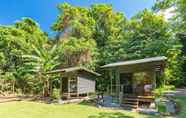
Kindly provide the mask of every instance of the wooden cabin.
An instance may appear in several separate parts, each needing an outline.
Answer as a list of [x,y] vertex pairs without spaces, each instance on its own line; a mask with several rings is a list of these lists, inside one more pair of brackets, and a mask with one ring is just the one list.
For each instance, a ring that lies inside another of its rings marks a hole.
[[[105,79],[108,79],[110,82],[110,86],[108,90],[109,95],[111,95],[113,99],[112,101],[119,104],[124,106],[128,106],[136,108],[140,106],[140,105],[149,104],[154,101],[152,90],[156,88],[156,78],[161,75],[164,69],[166,60],[167,58],[163,56],[159,57],[155,57],[142,59],[126,61],[118,62],[105,65],[101,67],[104,71],[106,76],[105,75]],[[149,91],[145,91],[147,87],[149,89]]]
[[83,67],[70,67],[68,68],[60,69],[49,72],[50,74],[59,73],[61,76],[60,91],[61,89],[60,94],[61,98],[65,100],[66,99],[70,99],[84,97],[88,95],[90,93],[94,93],[95,91],[95,81],[96,77],[100,76],[101,75],[97,73]]

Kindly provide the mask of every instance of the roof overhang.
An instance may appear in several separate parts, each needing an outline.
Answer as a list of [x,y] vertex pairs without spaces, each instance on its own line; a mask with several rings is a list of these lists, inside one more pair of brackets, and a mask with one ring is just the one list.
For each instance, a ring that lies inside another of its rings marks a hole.
[[100,76],[102,75],[98,73],[88,69],[84,67],[68,67],[70,68],[66,68],[53,70],[49,72],[47,72],[47,74],[51,74],[60,73],[67,73],[80,71],[84,71],[88,73],[92,74],[96,76]]
[[142,66],[146,64],[147,65],[152,64],[156,65],[160,64],[158,65],[164,64],[167,59],[168,58],[164,56],[160,56],[158,57],[144,58],[145,59],[132,60],[119,62],[107,64],[108,65],[101,66],[101,68],[106,69],[110,68],[125,67],[134,66],[138,66],[138,65]]

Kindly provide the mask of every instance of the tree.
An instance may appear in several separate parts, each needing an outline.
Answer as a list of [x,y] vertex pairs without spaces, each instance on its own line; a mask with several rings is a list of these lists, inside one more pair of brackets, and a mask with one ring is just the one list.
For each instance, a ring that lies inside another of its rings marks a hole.
[[100,58],[99,59],[99,64],[103,64],[108,63],[115,61],[123,60],[125,58],[126,54],[124,50],[124,46],[127,41],[127,35],[125,32],[125,28],[127,20],[126,19],[123,14],[124,13],[116,12],[112,9],[112,5],[100,4],[93,4],[90,9],[90,13],[93,18],[95,21],[95,31],[93,35],[93,39],[96,41],[99,51]]
[[57,18],[56,22],[52,25],[52,29],[57,32],[63,34],[64,37],[69,37],[67,36],[75,37],[79,39],[83,38],[87,39],[91,39],[92,38],[92,34],[94,31],[94,26],[95,22],[93,18],[91,17],[88,9],[86,8],[81,7],[77,6],[71,6],[71,5],[67,3],[63,3],[58,5],[58,9],[60,13],[58,17]]
[[60,46],[60,52],[62,53],[59,53],[62,61],[63,67],[74,66],[86,66],[84,67],[95,69],[97,58],[97,50],[95,41],[91,39],[87,39],[83,38],[79,39],[72,37],[67,38],[69,39],[65,39],[61,41]]
[[174,35],[173,30],[171,30],[171,26],[168,21],[167,23],[165,20],[163,16],[159,16],[148,10],[145,10],[139,13],[130,20],[128,24],[128,30],[130,34],[129,42],[128,43],[126,52],[128,56],[129,59],[141,58],[159,56],[166,56],[168,57],[168,61],[167,66],[165,73],[166,77],[165,78],[167,84],[171,83],[172,82],[181,78],[180,71],[181,73],[181,69],[180,67],[183,61],[181,57],[181,48],[182,48],[181,44],[176,38]]
[[93,38],[94,26],[95,22],[93,18],[92,18],[90,14],[89,9],[81,7],[75,6],[71,6],[71,5],[67,3],[62,3],[64,4],[59,4],[58,7],[60,14],[57,19],[55,23],[53,24],[52,29],[58,33],[58,43],[59,44],[61,45],[60,52],[62,58],[60,59],[64,62],[62,66],[65,67],[72,66],[76,66],[83,65],[90,68],[95,68],[96,58],[96,44],[94,40],[91,38]]
[[169,31],[169,23],[166,22],[162,16],[159,16],[148,10],[145,10],[139,13],[131,19],[128,23],[128,31],[130,35],[128,44],[127,49],[128,58],[138,58],[151,57],[159,55],[164,55],[168,48],[169,49],[172,33],[170,29]]
[[[160,10],[164,10],[168,9],[172,7],[174,7],[175,10],[173,11],[175,15],[174,16],[170,21],[169,21],[172,26],[171,29],[174,32],[172,32],[176,37],[174,38],[178,41],[177,42],[181,43],[182,47],[182,51],[180,52],[181,51],[177,51],[182,54],[178,56],[179,58],[177,60],[182,63],[181,64],[178,65],[183,68],[179,69],[179,75],[183,77],[174,83],[178,83],[178,85],[182,84],[186,84],[186,80],[185,76],[186,68],[185,56],[186,44],[185,38],[186,34],[186,16],[185,14],[186,10],[186,1],[184,0],[163,0],[161,1],[157,1],[154,7],[154,8],[156,11]],[[178,73],[177,69],[176,68],[175,72],[168,72],[171,73]],[[185,62],[183,63],[181,62]]]
[[[85,8],[76,6],[72,6],[68,3],[58,4],[58,8],[60,12],[60,14],[55,22],[52,27],[53,30],[56,31],[61,34],[60,37],[62,41],[64,39],[69,40],[67,39],[72,40],[72,39],[77,40],[81,40],[81,38],[83,43],[85,39],[86,40],[90,40],[90,42],[92,42],[91,40],[95,40],[97,45],[97,49],[99,56],[99,64],[102,64],[118,60],[122,60],[125,54],[123,49],[123,45],[126,41],[125,42],[126,37],[124,31],[124,27],[126,22],[126,18],[124,17],[122,13],[116,12],[114,12],[111,5],[99,4],[92,5],[91,8]],[[88,54],[90,55],[95,54],[93,49],[92,52],[88,51],[93,54]],[[93,57],[92,62],[96,62]],[[81,58],[80,56],[79,59]]]
[[22,69],[27,73],[33,73],[38,76],[37,77],[43,84],[43,94],[45,97],[50,95],[49,88],[50,90],[50,75],[48,74],[47,73],[52,70],[61,63],[58,62],[59,56],[56,51],[57,51],[57,47],[55,45],[53,46],[46,46],[45,44],[45,47],[41,46],[42,47],[35,47],[33,44],[32,47],[34,50],[33,54],[31,55],[23,55],[24,63],[24,65]]
[[[43,33],[39,27],[36,22],[29,18],[25,18],[23,20],[19,21],[17,21],[14,25],[6,26],[0,26],[0,43],[1,59],[0,63],[2,63],[1,68],[1,75],[6,77],[6,72],[11,73],[9,77],[13,77],[11,78],[16,82],[24,76],[20,71],[19,73],[20,68],[23,64],[22,55],[25,54],[32,54],[33,52],[33,48],[29,45],[39,45],[39,43],[42,45],[48,40],[46,35]],[[15,82],[14,86],[16,84]]]

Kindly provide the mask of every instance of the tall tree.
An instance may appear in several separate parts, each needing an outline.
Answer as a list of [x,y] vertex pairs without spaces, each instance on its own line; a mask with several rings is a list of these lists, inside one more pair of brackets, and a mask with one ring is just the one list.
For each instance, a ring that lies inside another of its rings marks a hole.
[[125,32],[125,28],[127,20],[126,19],[123,14],[123,13],[113,11],[112,5],[102,4],[96,4],[91,6],[90,11],[91,16],[94,18],[95,22],[95,31],[93,35],[94,41],[95,39],[99,50],[100,56],[101,57],[99,61],[100,64],[102,64],[120,60],[123,60],[126,55],[125,51],[124,50],[124,45],[127,41],[127,35]]
[[61,46],[61,52],[62,56],[60,56],[65,58],[61,59],[64,61],[63,66],[74,66],[83,65],[92,68],[94,68],[96,60],[96,44],[92,37],[94,30],[94,26],[95,22],[93,18],[90,16],[89,9],[81,7],[76,6],[72,6],[68,3],[58,4],[58,8],[60,12],[60,13],[52,27],[53,30],[58,32],[59,37],[58,42]]
[[128,30],[130,34],[130,37],[126,51],[128,55],[128,58],[132,59],[137,58],[141,58],[159,56],[167,56],[168,58],[168,62],[167,67],[165,72],[166,78],[166,82],[168,83],[172,82],[181,78],[181,73],[180,75],[181,70],[180,66],[181,66],[183,60],[178,57],[181,57],[181,49],[182,45],[180,43],[176,38],[174,35],[173,30],[171,30],[171,26],[169,22],[166,22],[166,21],[163,16],[159,16],[148,10],[143,10],[145,11],[140,12],[129,21]]
[[179,43],[180,41],[183,47],[182,48],[181,56],[179,56],[179,60],[177,61],[184,61],[184,63],[179,67],[182,67],[182,73],[179,74],[182,75],[182,79],[176,82],[179,84],[185,84],[186,86],[186,80],[185,76],[186,68],[186,62],[184,58],[185,58],[186,42],[186,29],[185,31],[186,27],[186,14],[185,16],[186,8],[186,1],[184,0],[160,0],[162,1],[157,1],[154,7],[154,8],[157,12],[159,10],[163,10],[170,9],[172,7],[174,8],[174,12],[173,10],[174,15],[170,21],[169,21],[172,25],[171,29],[173,30],[173,34],[178,37],[175,37],[175,38]]
[[14,79],[20,79],[22,76],[20,72],[19,73],[19,69],[23,64],[22,55],[25,54],[32,54],[33,52],[33,48],[29,45],[37,45],[38,47],[39,43],[43,46],[48,39],[47,37],[42,31],[39,27],[36,22],[29,18],[24,18],[23,20],[19,21],[17,21],[14,25],[8,26],[0,26],[0,44],[1,58],[5,58],[0,61],[4,63],[1,67],[2,73],[0,74],[5,75],[12,75],[8,77],[12,77]]

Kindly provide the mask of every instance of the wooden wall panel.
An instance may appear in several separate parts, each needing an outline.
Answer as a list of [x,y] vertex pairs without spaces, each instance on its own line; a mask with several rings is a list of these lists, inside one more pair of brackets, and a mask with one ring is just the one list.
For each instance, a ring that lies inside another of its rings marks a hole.
[[95,80],[91,78],[91,76],[86,75],[82,74],[78,76],[78,92],[79,94],[88,93],[95,92]]

